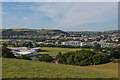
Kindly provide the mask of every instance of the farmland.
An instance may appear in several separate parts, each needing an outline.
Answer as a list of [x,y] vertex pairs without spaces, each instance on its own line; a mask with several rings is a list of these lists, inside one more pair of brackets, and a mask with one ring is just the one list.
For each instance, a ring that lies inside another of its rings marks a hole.
[[[46,50],[48,52],[40,52],[37,54],[43,54],[56,55],[59,53],[57,52],[62,52],[63,53],[71,51],[81,50],[81,48],[62,48],[50,47],[41,47],[42,50]],[[92,50],[92,49],[91,48],[91,50]]]
[[[16,39],[16,41],[31,41],[33,40],[21,39]],[[4,42],[12,40],[13,39],[0,39],[0,41],[3,41]]]
[[2,63],[3,61],[2,66],[3,78],[117,78],[118,76],[118,64],[116,63],[109,63],[100,65],[86,66],[85,67],[69,65],[60,64],[56,64],[43,62],[38,62],[26,60],[14,59],[3,58]]
[[2,42],[6,41],[10,41],[10,39],[0,39],[0,41],[4,41]]

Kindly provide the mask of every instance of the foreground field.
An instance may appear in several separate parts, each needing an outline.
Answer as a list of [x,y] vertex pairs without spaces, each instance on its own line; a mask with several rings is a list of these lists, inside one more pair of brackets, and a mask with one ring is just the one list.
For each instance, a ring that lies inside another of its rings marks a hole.
[[39,52],[39,54],[43,54],[56,55],[59,53],[57,52],[62,52],[63,53],[71,51],[81,50],[81,48],[62,48],[50,47],[41,47],[42,50],[47,50],[49,52]]
[[118,76],[118,64],[116,63],[111,63],[99,65],[93,66],[85,66],[87,67],[76,66],[60,64],[47,63],[43,62],[35,61],[37,62],[33,61],[25,60],[15,59],[11,59],[3,58],[2,68],[4,69],[2,69],[3,75],[2,73],[4,79],[5,78],[117,78]]

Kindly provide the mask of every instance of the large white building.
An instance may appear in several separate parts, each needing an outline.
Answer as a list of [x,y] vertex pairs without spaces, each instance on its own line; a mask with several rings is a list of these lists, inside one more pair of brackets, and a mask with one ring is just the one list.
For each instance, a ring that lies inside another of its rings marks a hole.
[[94,45],[94,43],[100,44],[102,48],[103,47],[114,47],[114,43],[108,43],[101,41],[103,42],[95,42],[91,43]]
[[60,43],[63,45],[67,45],[78,46],[86,46],[84,45],[90,46],[94,46],[94,43],[100,44],[102,48],[103,47],[114,47],[114,43],[107,43],[102,41],[100,42],[95,41],[93,42],[87,42],[75,41],[67,41],[69,42],[64,42]]
[[79,46],[83,46],[83,43],[80,41],[69,41],[67,42],[63,42],[60,44],[65,45]]
[[18,56],[25,55],[32,57],[32,56],[36,56],[38,52],[37,51],[36,49],[38,48],[34,49],[36,48],[30,49],[29,49],[26,47],[7,47],[12,50],[13,54],[18,57]]

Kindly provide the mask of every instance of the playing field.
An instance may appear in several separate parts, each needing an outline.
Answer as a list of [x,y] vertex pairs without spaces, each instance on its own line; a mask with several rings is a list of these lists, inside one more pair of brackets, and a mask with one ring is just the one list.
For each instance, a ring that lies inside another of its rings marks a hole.
[[0,41],[4,41],[2,42],[6,41],[10,41],[10,39],[0,39]]
[[117,78],[118,76],[118,64],[116,63],[109,63],[100,65],[90,66],[83,67],[79,66],[68,65],[62,64],[56,64],[43,62],[37,61],[33,61],[17,59],[11,59],[3,58],[2,63],[3,61],[2,66],[2,73],[3,71],[2,77],[5,78]]
[[[42,50],[47,50],[47,52],[40,52],[37,54],[43,54],[56,55],[59,53],[57,52],[62,52],[63,53],[71,51],[81,50],[81,48],[62,48],[50,47],[41,47]],[[91,50],[92,50],[92,49],[91,48]]]
[[[18,41],[31,41],[33,40],[21,39],[15,39]],[[0,39],[0,41],[4,41],[2,42],[13,40],[11,39]]]

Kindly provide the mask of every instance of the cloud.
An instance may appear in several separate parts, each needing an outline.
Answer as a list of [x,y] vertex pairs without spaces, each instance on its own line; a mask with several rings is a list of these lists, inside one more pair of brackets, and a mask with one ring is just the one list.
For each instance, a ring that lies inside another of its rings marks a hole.
[[[14,20],[8,21],[9,24],[14,24],[21,27],[21,22],[22,23],[26,23],[22,25],[23,26],[30,26],[32,27],[36,25],[39,26],[44,26],[47,28],[56,28],[66,30],[72,30],[89,29],[96,29],[98,26],[98,29],[102,28],[104,28],[99,26],[106,26],[106,30],[107,28],[108,30],[109,26],[113,26],[115,25],[117,21],[118,7],[118,3],[104,2],[68,2],[51,2],[47,3],[42,2],[30,3],[24,2],[26,3],[18,3],[13,5],[13,3],[2,3],[4,4],[3,8],[4,12],[10,13],[8,14],[10,15],[4,15],[5,18],[4,19],[8,20],[12,19]],[[111,22],[115,20],[116,22]],[[16,24],[13,22],[16,21]],[[14,19],[12,18],[16,18]],[[30,24],[27,24],[28,23]],[[109,24],[110,23],[112,24]]]
[[65,27],[69,26],[67,27],[79,26],[84,24],[93,23],[97,23],[104,22],[117,17],[117,3],[71,3],[67,2],[69,3],[52,3],[40,4],[40,6],[32,7],[31,9],[38,11],[43,12],[45,16],[51,17],[59,26],[67,26]]
[[27,20],[28,18],[27,17],[23,17],[23,20]]
[[3,2],[119,2],[119,0],[11,0],[13,1],[9,0],[3,0]]
[[20,11],[17,13],[21,14],[24,12]]
[[1,11],[0,10],[0,14],[6,15],[8,13]]

